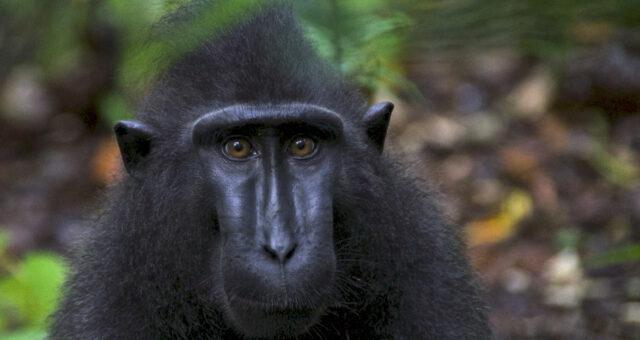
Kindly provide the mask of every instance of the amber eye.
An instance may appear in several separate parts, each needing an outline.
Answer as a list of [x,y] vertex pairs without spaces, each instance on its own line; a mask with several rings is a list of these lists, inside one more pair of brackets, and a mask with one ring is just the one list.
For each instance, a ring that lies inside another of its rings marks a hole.
[[251,155],[252,149],[251,143],[247,140],[243,138],[232,138],[227,141],[224,146],[224,150],[226,154],[234,158],[241,159],[246,158]]
[[315,150],[316,146],[314,140],[308,137],[299,136],[294,138],[289,145],[289,150],[292,155],[299,157],[305,157],[311,155]]

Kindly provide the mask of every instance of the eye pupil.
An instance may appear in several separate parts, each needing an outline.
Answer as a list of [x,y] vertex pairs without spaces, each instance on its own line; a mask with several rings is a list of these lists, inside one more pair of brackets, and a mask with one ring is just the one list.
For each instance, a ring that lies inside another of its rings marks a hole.
[[289,146],[289,150],[291,154],[297,157],[303,157],[310,156],[315,150],[315,143],[313,139],[306,137],[297,137],[291,141]]
[[235,159],[243,159],[249,157],[251,154],[252,149],[251,145],[249,141],[243,138],[236,138],[227,141],[224,146],[224,152],[229,156]]

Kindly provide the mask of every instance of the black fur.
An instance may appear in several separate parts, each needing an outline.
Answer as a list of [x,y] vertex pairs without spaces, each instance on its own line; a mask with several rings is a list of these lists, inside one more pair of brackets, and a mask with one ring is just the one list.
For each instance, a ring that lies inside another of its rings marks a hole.
[[296,102],[320,105],[343,115],[345,141],[339,183],[334,198],[334,239],[337,262],[337,284],[333,303],[323,317],[301,339],[488,339],[490,334],[483,303],[480,298],[457,231],[444,220],[431,192],[420,189],[404,172],[370,143],[364,118],[367,108],[364,98],[318,57],[303,36],[287,6],[267,6],[245,23],[207,42],[203,47],[179,60],[162,76],[139,112],[138,119],[152,128],[155,140],[140,176],[126,178],[111,191],[104,211],[73,265],[73,273],[66,287],[66,295],[54,319],[50,335],[54,339],[237,339],[244,337],[228,323],[210,288],[217,279],[211,263],[214,251],[219,245],[215,213],[208,209],[209,194],[202,183],[204,175],[195,165],[195,155],[186,135],[194,121],[207,112],[233,104],[275,104]]

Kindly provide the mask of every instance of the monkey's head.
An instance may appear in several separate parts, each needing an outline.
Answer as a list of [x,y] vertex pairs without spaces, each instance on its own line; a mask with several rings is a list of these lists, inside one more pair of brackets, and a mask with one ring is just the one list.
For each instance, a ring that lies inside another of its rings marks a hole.
[[[181,141],[194,154],[192,166],[202,183],[207,207],[214,219],[210,228],[215,240],[206,256],[210,258],[211,268],[205,269],[213,279],[212,295],[216,297],[214,302],[239,333],[249,337],[292,336],[302,333],[318,321],[338,291],[334,229],[335,194],[344,158],[351,156],[344,153],[346,143],[368,141],[364,147],[382,149],[393,104],[389,103],[376,104],[366,112],[359,127],[355,127],[336,112],[316,105],[291,103],[276,105],[234,105],[208,112],[191,123]],[[125,166],[131,177],[145,176],[145,162],[154,144],[156,133],[150,126],[139,122],[124,121],[117,123],[115,129]]]

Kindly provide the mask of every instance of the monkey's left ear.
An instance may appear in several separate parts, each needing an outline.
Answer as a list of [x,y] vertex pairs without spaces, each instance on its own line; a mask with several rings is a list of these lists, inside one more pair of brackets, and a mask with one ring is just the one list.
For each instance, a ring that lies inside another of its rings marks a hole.
[[387,130],[394,105],[389,102],[383,102],[371,106],[364,115],[364,119],[367,135],[381,153],[382,152],[384,145]]
[[114,127],[114,129],[125,168],[130,175],[135,178],[139,178],[147,155],[151,152],[153,132],[152,129],[143,123],[132,121],[119,121]]

